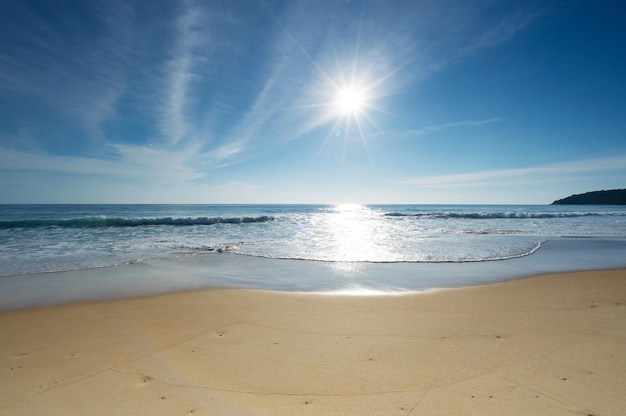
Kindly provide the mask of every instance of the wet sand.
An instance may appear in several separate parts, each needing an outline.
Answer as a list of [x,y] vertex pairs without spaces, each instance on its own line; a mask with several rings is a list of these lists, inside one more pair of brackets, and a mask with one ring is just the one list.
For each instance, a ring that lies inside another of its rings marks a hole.
[[113,415],[217,415],[423,415],[626,415],[626,269],[546,275],[494,284],[411,295],[359,297],[310,295],[242,290],[206,290],[131,299],[81,303],[0,312],[0,415],[108,414]]

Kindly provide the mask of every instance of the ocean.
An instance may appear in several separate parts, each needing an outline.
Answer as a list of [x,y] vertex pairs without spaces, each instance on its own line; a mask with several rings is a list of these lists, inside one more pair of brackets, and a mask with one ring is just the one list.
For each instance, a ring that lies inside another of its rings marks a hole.
[[37,299],[47,298],[37,287],[47,288],[49,296],[56,290],[67,290],[66,283],[51,283],[72,280],[72,290],[79,299],[90,293],[95,297],[132,295],[200,287],[244,287],[262,289],[335,293],[391,293],[468,285],[547,272],[626,267],[626,206],[517,205],[351,205],[0,205],[0,289],[4,288],[5,296],[0,296],[0,309],[12,290]]

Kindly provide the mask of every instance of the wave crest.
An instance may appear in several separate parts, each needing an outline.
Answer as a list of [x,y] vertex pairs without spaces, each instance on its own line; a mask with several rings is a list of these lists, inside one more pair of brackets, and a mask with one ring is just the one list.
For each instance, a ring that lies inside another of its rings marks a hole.
[[0,229],[27,228],[43,228],[47,227],[70,228],[104,228],[127,227],[152,226],[191,226],[204,225],[227,224],[237,224],[260,223],[274,220],[272,216],[259,216],[257,217],[206,217],[184,218],[163,217],[161,218],[125,218],[89,217],[70,219],[40,219],[9,221],[0,221]]
[[577,212],[543,213],[517,212],[476,212],[460,213],[446,212],[424,213],[410,213],[392,212],[383,214],[389,217],[410,217],[430,219],[539,219],[562,218],[575,218],[580,217],[626,215],[626,214],[618,213]]

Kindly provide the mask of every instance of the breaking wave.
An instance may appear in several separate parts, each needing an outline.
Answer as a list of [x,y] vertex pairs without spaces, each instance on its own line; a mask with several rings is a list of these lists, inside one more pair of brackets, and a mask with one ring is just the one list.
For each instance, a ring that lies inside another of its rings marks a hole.
[[444,212],[416,213],[412,213],[390,212],[383,215],[390,217],[410,217],[430,219],[539,219],[562,218],[593,217],[591,216],[625,216],[626,213],[618,212],[608,212],[604,213],[594,212],[559,212],[555,213],[535,212],[470,212],[466,213]]
[[129,227],[152,226],[190,226],[224,224],[237,224],[260,223],[271,221],[275,218],[269,216],[260,216],[256,217],[206,217],[184,218],[163,217],[161,218],[125,218],[89,217],[70,219],[38,219],[7,221],[0,221],[0,229],[29,228],[43,228],[47,227],[68,228],[106,228]]

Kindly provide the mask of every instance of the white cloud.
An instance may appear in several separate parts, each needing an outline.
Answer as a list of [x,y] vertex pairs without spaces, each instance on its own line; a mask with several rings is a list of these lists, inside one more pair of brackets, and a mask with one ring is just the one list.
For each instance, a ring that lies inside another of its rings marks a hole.
[[68,36],[66,31],[70,28],[79,30],[80,24],[76,16],[66,16],[64,9],[50,14],[52,21],[45,21],[25,8],[22,12],[19,23],[4,28],[11,31],[10,38],[20,39],[0,53],[0,88],[18,96],[46,106],[54,116],[60,116],[65,124],[70,123],[79,127],[91,137],[102,138],[101,124],[116,115],[115,105],[126,90],[126,72],[132,51],[130,40],[132,10],[121,3],[112,3],[112,7],[102,8],[93,7],[94,31],[81,31]]
[[495,25],[481,34],[468,45],[464,48],[463,52],[468,53],[477,50],[498,45],[507,41],[520,31],[535,21],[541,15],[538,12],[524,13],[519,12],[506,16]]
[[453,122],[413,129],[401,131],[391,131],[383,132],[376,135],[395,136],[418,136],[432,133],[451,128],[473,126],[478,126],[500,122],[500,118],[490,118],[490,119],[470,121],[463,121]]
[[249,139],[244,137],[243,139],[233,140],[203,153],[199,157],[201,163],[211,166],[220,165],[224,165],[227,161],[245,150]]
[[565,175],[589,172],[621,171],[626,172],[626,155],[619,156],[558,163],[526,168],[493,170],[449,175],[429,176],[399,179],[392,182],[427,188],[435,188],[465,186],[487,186],[534,182],[546,182]]
[[187,108],[189,99],[188,95],[191,81],[193,77],[192,71],[194,67],[195,50],[203,39],[201,21],[206,18],[202,8],[186,4],[183,13],[176,21],[175,32],[178,35],[173,49],[177,54],[166,64],[167,70],[165,81],[166,93],[163,100],[161,129],[163,134],[167,137],[169,142],[175,144],[184,138],[190,129],[187,124]]
[[174,152],[168,149],[117,144],[111,147],[116,155],[114,159],[105,159],[92,157],[51,155],[43,153],[27,152],[0,146],[0,170],[14,174],[18,172],[45,172],[59,174],[68,174],[80,176],[93,175],[114,178],[123,178],[129,183],[148,180],[158,183],[178,183],[195,180],[204,175],[186,165],[193,152],[183,151]]

